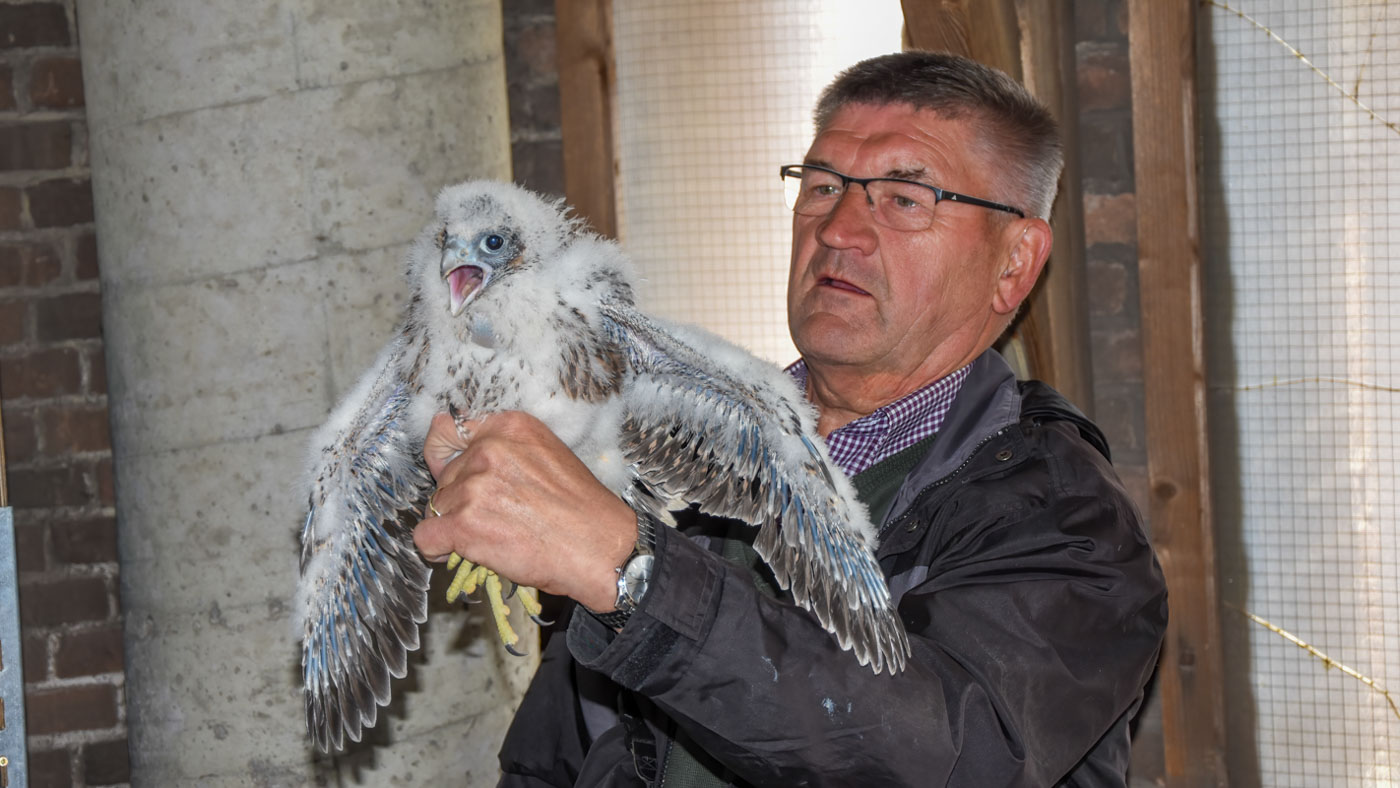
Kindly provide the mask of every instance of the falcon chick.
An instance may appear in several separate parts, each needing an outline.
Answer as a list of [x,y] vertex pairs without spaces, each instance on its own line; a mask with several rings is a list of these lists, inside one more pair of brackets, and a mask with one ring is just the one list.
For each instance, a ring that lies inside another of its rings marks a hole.
[[[757,525],[754,547],[778,580],[863,665],[893,673],[903,670],[910,648],[874,555],[877,534],[846,476],[832,471],[810,406],[788,374],[705,331],[648,317],[633,306],[633,268],[616,244],[585,231],[563,206],[506,183],[471,182],[444,189],[437,199],[435,221],[416,238],[406,259],[411,295],[404,321],[389,346],[313,437],[309,510],[301,530],[301,576],[297,596],[308,729],[322,751],[360,737],[390,698],[390,677],[404,677],[407,652],[418,648],[418,625],[426,620],[429,567],[415,551],[410,533],[434,486],[422,457],[422,444],[434,413],[451,410],[461,420],[506,410],[528,411],[549,426],[615,494],[666,519],[664,509],[696,505],[704,512]],[[449,595],[484,584],[508,647],[516,637],[505,622],[500,580],[488,568],[462,564]]]

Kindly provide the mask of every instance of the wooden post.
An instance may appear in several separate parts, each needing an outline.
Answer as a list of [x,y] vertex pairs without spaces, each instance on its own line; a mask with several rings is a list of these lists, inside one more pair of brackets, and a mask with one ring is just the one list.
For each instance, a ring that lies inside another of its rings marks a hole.
[[1021,344],[1032,375],[1049,383],[1092,416],[1093,395],[1085,289],[1083,216],[1077,146],[1077,108],[1072,4],[1057,0],[902,0],[907,37],[914,48],[950,51],[1000,69],[1023,83],[1031,93],[1049,108],[1060,126],[1065,147],[1065,168],[1051,222],[1055,242],[1047,268],[1009,340]]
[[611,237],[617,236],[617,213],[615,197],[616,162],[612,129],[615,88],[615,63],[612,45],[611,0],[555,0],[557,60],[559,83],[563,163],[566,201],[600,234]]
[[1215,551],[1208,482],[1206,404],[1197,152],[1195,1],[1129,0],[1134,148],[1148,465],[1150,484],[1149,507],[1154,543],[1169,585],[1170,617],[1159,675],[1162,703],[1166,775],[1168,786],[1217,786],[1226,784],[1223,670],[1216,589]]

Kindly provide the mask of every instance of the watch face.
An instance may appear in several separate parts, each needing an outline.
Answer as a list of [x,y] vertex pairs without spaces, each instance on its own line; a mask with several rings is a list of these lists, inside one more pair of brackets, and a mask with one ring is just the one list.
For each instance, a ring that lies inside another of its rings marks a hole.
[[628,598],[635,604],[641,600],[647,590],[654,560],[654,555],[638,555],[628,562],[623,570],[620,584]]

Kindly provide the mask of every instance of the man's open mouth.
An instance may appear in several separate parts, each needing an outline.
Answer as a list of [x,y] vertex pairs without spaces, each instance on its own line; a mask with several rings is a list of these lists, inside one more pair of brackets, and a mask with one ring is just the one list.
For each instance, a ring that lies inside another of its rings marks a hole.
[[823,277],[820,281],[821,285],[830,287],[862,295],[869,295],[868,292],[846,281],[829,277]]

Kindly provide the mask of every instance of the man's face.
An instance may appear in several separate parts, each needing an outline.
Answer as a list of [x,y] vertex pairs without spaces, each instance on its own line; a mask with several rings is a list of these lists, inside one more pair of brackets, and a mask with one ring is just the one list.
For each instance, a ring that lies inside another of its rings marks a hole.
[[[852,184],[832,212],[819,218],[794,214],[792,255],[787,300],[790,330],[795,344],[811,366],[875,376],[902,390],[902,383],[934,380],[975,358],[999,333],[1003,319],[992,306],[1007,249],[1009,224],[990,209],[943,200],[937,204],[931,228],[916,232],[898,231],[875,223],[863,187]],[[952,120],[905,105],[853,104],[838,111],[811,145],[804,163],[821,165],[855,177],[899,177],[986,199],[1006,202],[1008,195],[992,193],[992,166],[975,139],[975,128],[969,119]]]

